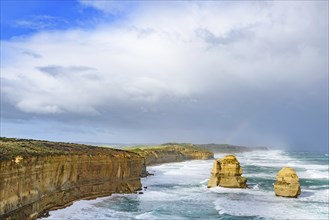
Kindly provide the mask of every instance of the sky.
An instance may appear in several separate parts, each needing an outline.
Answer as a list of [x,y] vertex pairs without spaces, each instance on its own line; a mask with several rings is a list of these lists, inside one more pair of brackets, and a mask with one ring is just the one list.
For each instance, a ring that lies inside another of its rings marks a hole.
[[2,1],[1,9],[1,136],[75,142],[120,143],[153,143],[176,142],[203,143],[224,143],[301,150],[328,151],[328,1],[113,1]]

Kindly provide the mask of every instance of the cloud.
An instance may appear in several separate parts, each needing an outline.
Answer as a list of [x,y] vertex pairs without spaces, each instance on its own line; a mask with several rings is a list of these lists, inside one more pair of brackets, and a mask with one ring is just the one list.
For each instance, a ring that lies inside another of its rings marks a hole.
[[215,45],[226,44],[232,43],[247,37],[245,31],[241,30],[232,30],[226,35],[228,36],[217,36],[213,34],[213,33],[206,29],[197,29],[195,32],[198,37],[199,37],[207,43],[211,45]]
[[132,5],[136,5],[136,3],[135,2],[119,1],[107,1],[89,0],[80,0],[80,2],[83,6],[88,7],[92,7],[103,12],[108,14],[117,15],[122,13],[132,7]]
[[34,58],[41,58],[41,55],[38,54],[31,51],[23,51],[22,54],[30,56]]
[[37,30],[46,29],[50,29],[57,28],[64,25],[66,26],[68,23],[68,21],[62,18],[46,15],[32,15],[34,16],[30,16],[25,19],[15,21],[13,24],[13,26],[23,28]]
[[73,66],[65,67],[57,65],[49,65],[47,66],[36,67],[36,69],[40,70],[41,72],[53,75],[78,73],[81,72],[92,71],[96,69],[90,67],[84,66]]
[[[89,29],[79,28],[64,30],[41,31],[33,35],[2,41],[1,73],[2,81],[1,92],[7,103],[23,114],[78,124],[86,124],[103,129],[121,139],[128,133],[136,140],[148,138],[148,133],[156,140],[165,139],[218,141],[223,140],[240,142],[270,139],[279,142],[290,139],[283,134],[287,131],[285,123],[289,122],[309,126],[295,135],[297,140],[311,129],[329,130],[324,121],[326,112],[328,69],[328,34],[327,7],[327,2],[268,2],[264,3],[250,2],[241,4],[222,2],[181,2],[172,4],[140,2],[133,7],[122,2],[82,1],[85,6],[97,8],[105,13],[115,14],[122,18],[113,22],[103,22]],[[28,56],[21,51],[31,51],[39,56]],[[318,125],[304,118],[314,118]],[[324,142],[324,135],[319,138]]]

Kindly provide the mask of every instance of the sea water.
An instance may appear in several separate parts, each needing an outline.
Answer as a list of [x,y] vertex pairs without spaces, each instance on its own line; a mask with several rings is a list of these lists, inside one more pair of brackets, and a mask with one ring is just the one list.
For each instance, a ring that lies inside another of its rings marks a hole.
[[[74,220],[131,219],[160,219],[167,220],[200,219],[236,219],[240,220],[245,219],[329,219],[329,181],[328,154],[315,154],[303,152],[288,152],[276,150],[269,151],[258,151],[235,154],[243,168],[243,176],[247,178],[249,189],[231,189],[219,187],[208,189],[207,184],[212,166],[214,160],[196,160],[177,163],[172,163],[149,167],[148,171],[154,175],[142,179],[143,186],[148,188],[143,189],[143,194],[113,195],[108,197],[87,201],[77,201],[71,206],[61,210],[51,211],[49,217],[43,219]],[[297,199],[291,198],[276,197],[273,190],[276,174],[283,166],[289,166],[295,169],[300,179],[301,194]],[[216,154],[215,158],[222,158],[226,154]]]

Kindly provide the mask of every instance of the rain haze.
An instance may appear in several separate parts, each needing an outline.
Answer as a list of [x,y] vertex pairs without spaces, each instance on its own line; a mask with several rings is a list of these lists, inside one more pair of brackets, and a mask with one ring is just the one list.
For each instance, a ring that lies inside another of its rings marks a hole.
[[253,146],[265,146],[295,150],[328,151],[328,1],[232,1],[210,2],[198,1],[160,2],[82,1],[57,2],[1,1],[1,136],[76,142],[119,143],[156,143],[173,142],[208,143],[226,143]]

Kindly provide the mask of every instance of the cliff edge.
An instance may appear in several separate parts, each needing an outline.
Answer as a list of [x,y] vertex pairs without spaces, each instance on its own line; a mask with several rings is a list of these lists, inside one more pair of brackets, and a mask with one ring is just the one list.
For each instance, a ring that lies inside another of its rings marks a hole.
[[73,201],[83,199],[91,199],[102,196],[107,196],[113,193],[131,193],[141,188],[140,174],[144,167],[144,159],[138,154],[116,149],[103,148],[85,145],[42,141],[7,138],[0,138],[0,219],[36,219],[51,210],[62,208],[72,204]]
[[138,146],[131,148],[127,148],[127,150],[134,152],[145,158],[145,165],[155,165],[164,163],[179,162],[190,160],[205,160],[214,158],[214,153],[210,151],[200,148],[192,144],[177,144],[175,145],[168,145],[146,146]]
[[210,144],[198,144],[197,146],[204,149],[209,150],[215,153],[241,153],[255,151],[264,151],[268,150],[268,148],[263,146],[255,147],[249,147],[236,145],[226,144],[216,144],[212,143]]

